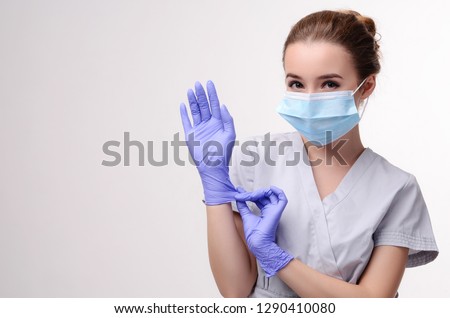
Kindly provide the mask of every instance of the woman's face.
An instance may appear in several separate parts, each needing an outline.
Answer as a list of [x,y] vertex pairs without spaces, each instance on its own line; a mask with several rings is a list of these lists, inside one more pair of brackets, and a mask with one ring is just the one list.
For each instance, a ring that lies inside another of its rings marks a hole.
[[[314,42],[297,42],[289,45],[286,50],[284,60],[284,66],[286,77],[285,81],[287,90],[296,92],[313,93],[326,92],[340,90],[354,90],[360,84],[356,70],[353,65],[352,58],[350,54],[346,52],[342,46],[326,42]],[[355,99],[365,96],[358,96],[364,91],[362,86],[355,95]]]

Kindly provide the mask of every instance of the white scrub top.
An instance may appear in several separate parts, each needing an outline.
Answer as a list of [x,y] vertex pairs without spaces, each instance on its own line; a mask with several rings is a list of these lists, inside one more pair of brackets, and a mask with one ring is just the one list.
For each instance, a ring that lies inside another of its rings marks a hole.
[[[379,245],[392,245],[410,248],[407,267],[413,267],[423,265],[432,261],[437,257],[438,252],[428,211],[416,178],[411,174],[393,165],[369,148],[365,149],[342,180],[337,189],[322,200],[319,195],[303,142],[298,132],[270,134],[270,140],[276,143],[270,147],[262,145],[265,136],[256,136],[234,147],[230,167],[230,178],[235,186],[239,185],[248,191],[275,185],[284,191],[288,199],[288,203],[283,213],[277,230],[276,241],[280,247],[307,265],[327,275],[352,283],[357,283],[369,261],[373,248]],[[276,275],[268,279],[258,263],[258,278],[250,297],[300,297]],[[258,215],[259,211],[255,204],[247,203],[253,212]],[[235,202],[231,202],[233,210],[238,211]],[[265,148],[271,151],[265,153]]]

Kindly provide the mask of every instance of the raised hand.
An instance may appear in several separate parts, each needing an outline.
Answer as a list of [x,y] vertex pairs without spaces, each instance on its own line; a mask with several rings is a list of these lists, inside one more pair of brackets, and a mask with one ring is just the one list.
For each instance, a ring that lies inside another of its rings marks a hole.
[[185,138],[190,154],[196,165],[202,181],[204,191],[205,201],[206,205],[216,205],[234,201],[234,196],[237,192],[229,179],[229,169],[228,165],[230,160],[236,136],[234,126],[233,120],[225,105],[220,106],[215,87],[212,81],[208,81],[207,85],[208,99],[202,85],[198,82],[195,83],[195,92],[189,88],[187,95],[193,121],[192,125],[187,112],[186,104],[181,103],[180,108],[180,113],[185,134]]

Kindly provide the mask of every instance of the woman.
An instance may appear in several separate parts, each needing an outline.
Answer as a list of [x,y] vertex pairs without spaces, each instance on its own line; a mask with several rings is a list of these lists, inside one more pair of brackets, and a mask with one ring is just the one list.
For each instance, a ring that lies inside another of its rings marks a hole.
[[[188,96],[193,123],[189,120],[185,104],[180,109],[190,155],[195,159],[203,184],[207,216],[209,257],[212,271],[221,294],[226,297],[396,297],[405,268],[422,265],[434,260],[438,253],[427,208],[415,177],[395,166],[361,143],[358,124],[369,96],[373,93],[380,68],[374,21],[354,11],[321,11],[306,16],[293,26],[285,43],[283,56],[287,93],[277,109],[278,113],[296,128],[295,132],[272,134],[269,141],[264,137],[256,137],[232,152],[235,136],[233,121],[225,106],[220,106],[213,83],[207,82],[208,99],[200,83],[195,84],[196,93],[189,89]],[[231,173],[228,168],[231,159]]]

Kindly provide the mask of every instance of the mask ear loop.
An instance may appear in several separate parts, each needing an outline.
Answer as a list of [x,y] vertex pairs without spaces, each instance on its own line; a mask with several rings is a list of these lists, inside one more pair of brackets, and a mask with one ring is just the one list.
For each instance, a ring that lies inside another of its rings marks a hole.
[[357,109],[359,114],[360,119],[362,118],[366,108],[366,106],[368,102],[370,96],[368,97],[363,101],[362,106],[360,102],[360,107]]
[[[366,98],[363,103],[364,103],[362,107],[361,105],[361,101],[357,104],[359,104],[359,107],[357,107],[357,110],[359,114],[360,119],[361,119],[363,115],[370,96]],[[353,91],[352,96],[354,95],[365,82],[367,79],[367,77],[366,77],[357,88]],[[365,93],[363,92],[361,95],[362,95]],[[359,110],[362,109],[362,111]]]
[[351,95],[353,96],[365,82],[367,80],[367,76],[360,84],[352,93]]

